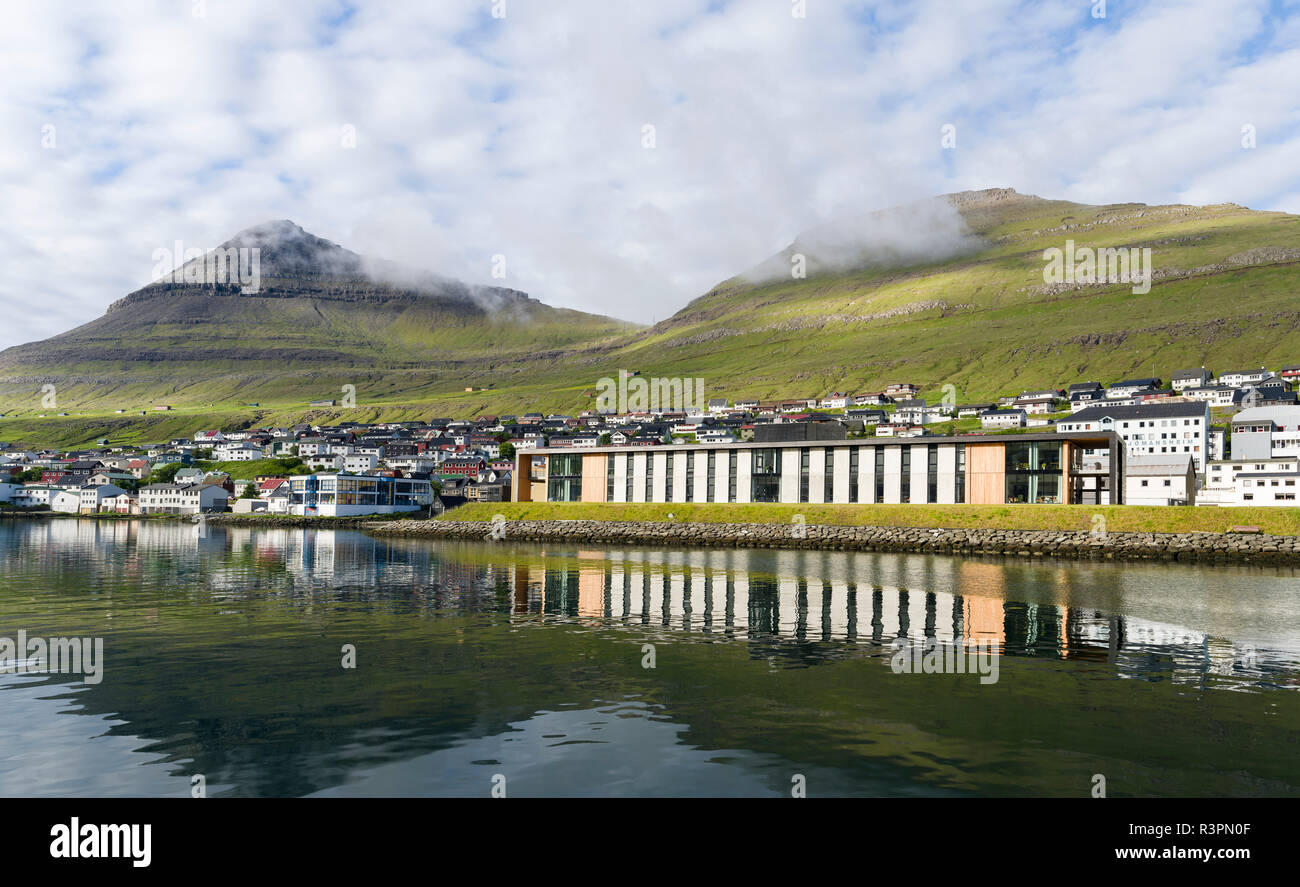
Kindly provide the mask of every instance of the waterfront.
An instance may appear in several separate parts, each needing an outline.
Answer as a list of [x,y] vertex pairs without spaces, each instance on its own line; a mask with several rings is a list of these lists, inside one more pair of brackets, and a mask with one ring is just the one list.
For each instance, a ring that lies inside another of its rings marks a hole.
[[[155,522],[65,521],[0,524],[0,635],[104,637],[103,681],[92,685],[70,675],[0,675],[0,795],[189,795],[193,775],[203,774],[209,795],[487,795],[499,773],[513,795],[788,795],[795,775],[805,777],[809,795],[1089,795],[1095,774],[1105,775],[1109,795],[1300,795],[1300,574],[1294,569],[1031,561],[867,552],[688,550],[373,538],[352,530],[227,527]],[[984,686],[974,675],[894,674],[890,642],[899,636],[948,642],[991,641],[1002,650],[998,682]],[[340,667],[344,645],[356,646],[357,669]],[[653,645],[655,668],[643,668],[647,644]]]

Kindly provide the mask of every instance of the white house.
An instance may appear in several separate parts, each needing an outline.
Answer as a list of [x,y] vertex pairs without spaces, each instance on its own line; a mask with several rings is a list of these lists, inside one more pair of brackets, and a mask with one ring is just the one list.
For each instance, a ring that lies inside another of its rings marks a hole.
[[1206,484],[1198,497],[1197,504],[1227,506],[1269,506],[1294,507],[1300,504],[1295,495],[1300,491],[1300,458],[1284,459],[1243,460],[1237,459],[1214,462],[1208,467]]
[[989,410],[980,414],[982,428],[998,428],[1025,427],[1027,415],[1025,409],[1007,409],[1005,410]]
[[1128,456],[1125,462],[1124,483],[1124,503],[1128,505],[1195,505],[1197,485],[1195,463],[1190,454],[1181,454],[1173,456]]
[[1106,397],[1110,399],[1130,397],[1139,391],[1159,388],[1161,379],[1152,377],[1126,380],[1114,383],[1106,389]]
[[1217,379],[1218,384],[1236,387],[1241,387],[1253,383],[1262,382],[1270,375],[1269,371],[1263,368],[1253,370],[1235,371],[1221,374]]
[[60,492],[59,488],[46,485],[26,485],[15,488],[9,501],[15,506],[26,507],[49,506],[51,502],[51,497]]
[[1181,393],[1187,388],[1208,386],[1213,374],[1203,367],[1201,368],[1180,370],[1171,375],[1170,385],[1173,390]]
[[151,484],[141,488],[139,492],[140,510],[142,514],[194,514],[221,511],[226,509],[229,493],[221,486],[214,484]]
[[1209,457],[1209,406],[1202,402],[1168,402],[1152,404],[1119,406],[1107,404],[1090,407],[1058,422],[1057,427],[1060,432],[1083,432],[1114,431],[1124,440],[1126,452],[1132,456],[1165,456],[1188,454],[1194,459],[1198,472],[1203,472]]
[[227,442],[216,446],[213,451],[217,461],[234,461],[238,462],[253,461],[263,458],[263,449],[253,444],[244,442]]
[[358,474],[374,470],[378,463],[378,457],[372,453],[352,453],[342,456],[344,472]]

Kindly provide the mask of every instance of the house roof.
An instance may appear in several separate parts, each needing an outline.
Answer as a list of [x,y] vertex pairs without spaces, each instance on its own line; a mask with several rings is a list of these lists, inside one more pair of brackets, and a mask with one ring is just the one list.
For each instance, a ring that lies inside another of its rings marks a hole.
[[1139,419],[1189,417],[1203,417],[1209,408],[1202,400],[1191,403],[1176,402],[1164,403],[1157,402],[1138,405],[1099,405],[1085,408],[1064,421],[1071,422],[1099,421],[1107,417],[1115,419]]
[[1187,454],[1180,456],[1129,456],[1125,463],[1125,473],[1130,476],[1157,476],[1179,474],[1186,474],[1189,470],[1193,463],[1191,455]]
[[1247,424],[1268,421],[1284,424],[1300,424],[1300,406],[1292,405],[1283,405],[1279,406],[1270,406],[1245,409],[1235,415],[1232,419],[1233,424]]

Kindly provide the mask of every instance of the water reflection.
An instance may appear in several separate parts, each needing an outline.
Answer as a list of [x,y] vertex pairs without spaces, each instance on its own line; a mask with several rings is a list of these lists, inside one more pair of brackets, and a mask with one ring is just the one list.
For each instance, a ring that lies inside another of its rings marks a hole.
[[[842,794],[1069,793],[1077,775],[1058,771],[1067,759],[1089,774],[1120,766],[1157,793],[1291,793],[1300,782],[1295,752],[1300,729],[1294,689],[1300,685],[1300,602],[1293,570],[986,560],[860,552],[700,551],[387,540],[352,531],[196,526],[163,521],[0,521],[0,634],[104,635],[108,652],[105,681],[94,688],[63,676],[0,676],[0,705],[16,716],[0,724],[0,794],[185,794],[193,772],[204,772],[215,794],[475,794],[498,766],[520,777],[524,793],[780,794],[792,771],[818,773]],[[995,687],[897,678],[881,665],[894,638],[995,642],[1006,657]],[[356,644],[363,667],[344,673],[337,656],[342,643]],[[658,670],[639,667],[645,641],[662,644]],[[1026,744],[1020,721],[1053,739],[1041,749]],[[1133,687],[1171,685],[1177,695],[1133,694]],[[1233,775],[1209,776],[1229,754]],[[1179,751],[1164,746],[1173,731],[1186,743]]]

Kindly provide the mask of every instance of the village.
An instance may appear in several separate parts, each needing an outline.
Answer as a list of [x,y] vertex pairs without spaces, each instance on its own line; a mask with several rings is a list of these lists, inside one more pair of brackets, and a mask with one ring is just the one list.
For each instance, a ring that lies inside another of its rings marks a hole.
[[[529,451],[710,448],[709,465],[719,448],[761,441],[807,442],[885,438],[997,439],[1106,434],[1122,442],[1122,470],[1111,472],[1106,451],[1080,448],[1075,460],[1099,459],[1088,499],[1066,500],[1057,485],[1044,481],[1005,496],[1006,502],[1087,502],[1136,505],[1295,506],[1300,479],[1300,411],[1296,391],[1300,365],[1214,373],[1204,368],[1176,371],[1170,376],[1068,384],[1065,388],[1028,391],[984,403],[958,403],[947,386],[942,399],[926,399],[917,385],[899,382],[871,394],[828,393],[824,396],[767,402],[727,398],[619,412],[596,408],[574,416],[541,414],[430,419],[426,422],[298,424],[287,427],[199,430],[191,437],[132,446],[101,439],[95,447],[59,452],[0,444],[0,509],[87,515],[193,515],[225,512],[338,517],[423,511],[436,515],[467,502],[499,502],[521,497],[515,479]],[[630,455],[614,501],[738,501],[723,497],[674,494],[671,464],[656,488],[641,462],[644,481],[633,491]],[[799,494],[758,501],[891,501],[882,491],[878,498],[857,495],[857,480],[841,494],[809,495],[807,447]],[[903,502],[947,501],[905,492]],[[610,490],[614,488],[614,461],[609,461]],[[828,448],[825,475],[833,472]],[[959,490],[950,501],[967,501]]]

